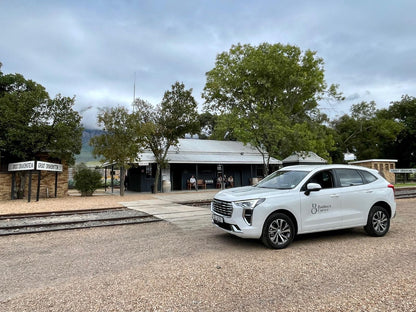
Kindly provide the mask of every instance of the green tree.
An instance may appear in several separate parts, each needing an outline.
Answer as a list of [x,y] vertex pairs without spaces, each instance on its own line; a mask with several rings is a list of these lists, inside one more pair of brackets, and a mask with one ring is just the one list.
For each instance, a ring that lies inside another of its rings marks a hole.
[[93,153],[94,157],[102,156],[102,160],[120,167],[120,195],[124,197],[124,185],[126,169],[135,161],[138,155],[142,151],[143,145],[141,139],[141,130],[140,126],[136,121],[137,117],[134,113],[132,114],[124,107],[119,106],[114,108],[105,108],[98,114],[97,121],[98,125],[104,130],[103,134],[93,137],[90,141],[90,145],[93,146]]
[[227,130],[228,134],[245,143],[249,143],[258,149],[264,156],[265,173],[267,174],[270,156],[279,157],[284,157],[299,149],[303,150],[306,145],[313,147],[324,146],[326,138],[320,138],[321,130],[319,123],[323,118],[318,109],[318,102],[324,98],[343,99],[337,92],[337,86],[333,85],[328,87],[324,79],[323,60],[310,50],[302,52],[297,46],[264,43],[256,47],[240,44],[232,46],[229,52],[223,52],[217,56],[215,67],[206,74],[207,80],[202,97],[206,100],[205,108],[210,111],[218,112],[222,115],[219,121],[219,127],[231,129],[232,134]]
[[82,164],[77,165],[75,169],[74,180],[74,188],[81,192],[81,196],[92,196],[95,191],[102,185],[101,179],[101,175],[98,171],[88,168],[85,164],[81,163]]
[[75,102],[75,97],[63,97],[62,95],[58,94],[55,98],[48,101],[47,110],[45,113],[48,125],[45,130],[46,130],[47,135],[46,139],[50,155],[59,159],[63,159],[69,164],[73,164],[75,161],[75,155],[80,153],[82,146],[82,136],[83,128],[81,125],[82,118],[78,112],[73,109]]
[[[74,156],[80,152],[82,131],[81,116],[73,109],[75,98],[63,97],[58,94],[54,99],[50,99],[48,94],[43,86],[25,78],[20,74],[3,74],[0,70],[0,156],[10,161],[16,161],[37,160],[41,154],[47,153],[50,157],[59,159],[69,164],[74,163]],[[24,190],[25,173],[22,173],[19,189]]]
[[156,107],[145,101],[140,99],[136,99],[135,104],[135,108],[137,115],[145,133],[144,137],[147,147],[153,152],[157,166],[155,177],[154,189],[157,193],[161,169],[167,167],[167,153],[170,147],[178,145],[178,139],[183,137],[187,134],[195,134],[201,129],[198,120],[197,104],[192,94],[192,89],[186,90],[183,83],[177,82],[171,86],[171,90],[166,91],[160,105]]
[[44,118],[49,97],[44,87],[30,80],[26,80],[21,74],[10,74],[4,75],[0,73],[0,147],[2,155],[10,159],[19,160],[32,160],[40,152],[44,151],[45,143],[45,136],[42,130],[44,123]]
[[403,95],[400,101],[392,102],[388,110],[384,111],[386,115],[401,125],[401,130],[395,141],[385,147],[385,151],[388,156],[398,159],[398,165],[403,168],[409,168],[416,167],[416,98],[408,95]]
[[344,115],[332,122],[332,126],[336,133],[337,147],[343,152],[350,152],[355,154],[358,159],[385,158],[385,146],[392,144],[396,139],[397,135],[401,130],[402,126],[396,121],[383,112],[376,109],[376,103],[373,101],[369,103],[363,102],[351,106],[351,115]]
[[214,130],[215,128],[218,120],[218,116],[209,112],[204,112],[200,114],[199,114],[198,118],[200,125],[200,129],[199,138],[202,139],[209,139],[213,138],[214,135],[215,137]]

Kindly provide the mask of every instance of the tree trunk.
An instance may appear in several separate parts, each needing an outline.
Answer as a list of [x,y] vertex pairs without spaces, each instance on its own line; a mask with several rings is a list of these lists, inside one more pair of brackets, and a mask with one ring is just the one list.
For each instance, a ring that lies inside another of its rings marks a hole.
[[262,154],[263,158],[263,167],[264,171],[263,172],[263,176],[266,177],[269,173],[269,167],[270,157],[267,153],[267,158],[266,156],[263,152]]
[[16,194],[15,198],[19,199],[23,199],[24,195],[24,191],[26,182],[27,172],[18,172],[17,175],[19,179],[18,179],[19,181],[17,182],[16,189],[17,194]]
[[157,167],[156,172],[154,184],[154,193],[158,193],[158,187],[160,174],[161,168],[159,164],[157,162]]

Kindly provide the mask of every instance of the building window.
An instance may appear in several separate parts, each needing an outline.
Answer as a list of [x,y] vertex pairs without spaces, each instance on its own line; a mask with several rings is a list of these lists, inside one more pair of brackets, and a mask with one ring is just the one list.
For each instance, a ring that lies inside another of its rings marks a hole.
[[378,170],[378,164],[374,164],[374,169]]

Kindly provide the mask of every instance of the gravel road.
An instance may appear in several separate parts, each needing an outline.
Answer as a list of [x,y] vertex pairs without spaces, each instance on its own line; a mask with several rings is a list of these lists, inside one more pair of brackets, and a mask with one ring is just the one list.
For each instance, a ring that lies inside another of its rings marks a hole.
[[218,311],[416,311],[416,199],[399,199],[397,203],[397,216],[392,222],[390,232],[383,238],[368,237],[361,228],[350,230],[299,236],[289,248],[278,251],[267,249],[256,240],[244,240],[224,233],[214,227],[206,227],[202,230],[185,230],[166,222],[13,236],[0,237],[0,311]]

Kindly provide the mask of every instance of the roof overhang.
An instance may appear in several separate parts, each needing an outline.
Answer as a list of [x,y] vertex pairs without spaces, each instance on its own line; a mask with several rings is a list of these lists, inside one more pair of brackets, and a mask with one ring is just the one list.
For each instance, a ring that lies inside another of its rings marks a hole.
[[[167,162],[171,164],[264,164],[263,155],[256,149],[249,145],[245,145],[241,142],[229,141],[201,140],[189,139],[180,139],[178,145],[170,148],[167,155]],[[156,161],[152,151],[145,151],[144,153],[140,154],[135,163],[155,163]],[[281,161],[271,157],[268,164],[277,165],[283,164]]]

